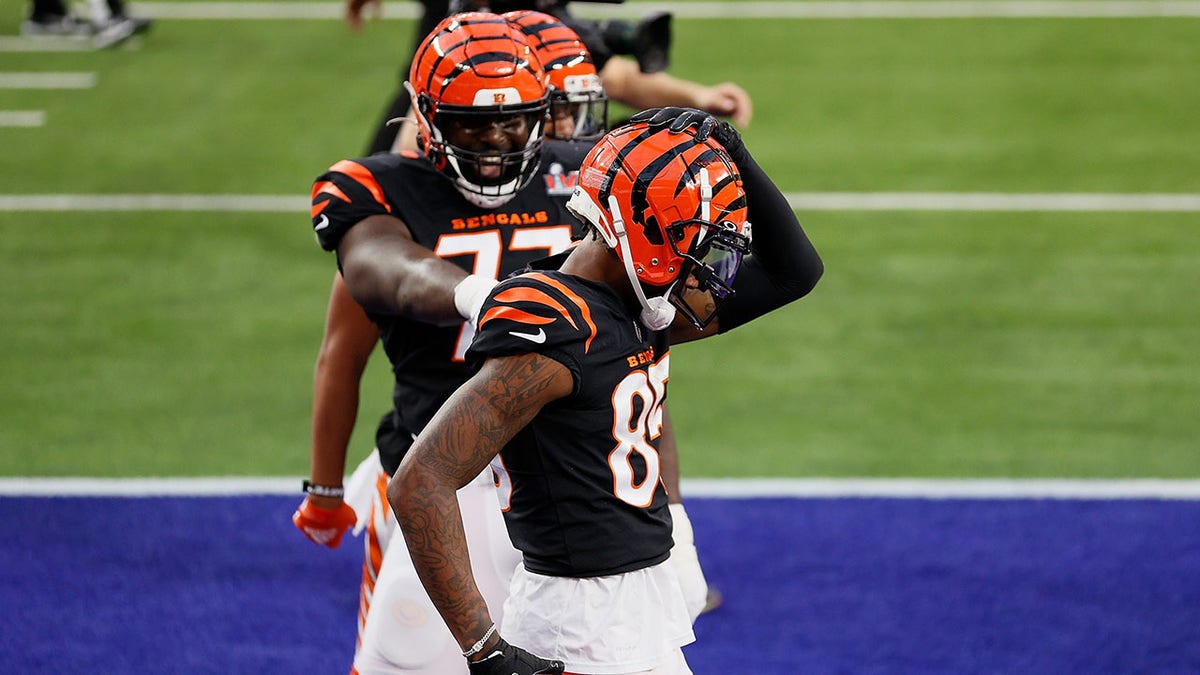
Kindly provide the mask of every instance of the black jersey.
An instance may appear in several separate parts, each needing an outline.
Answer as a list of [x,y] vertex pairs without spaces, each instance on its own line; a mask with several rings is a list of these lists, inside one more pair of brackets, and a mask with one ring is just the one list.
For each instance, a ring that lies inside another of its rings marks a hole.
[[510,538],[523,555],[526,568],[539,574],[582,577],[616,574],[649,566],[667,559],[672,543],[672,530],[665,489],[661,481],[658,450],[669,363],[669,332],[650,332],[637,321],[636,314],[607,285],[552,271],[525,273],[498,284],[483,307],[478,332],[467,356],[471,360],[536,351],[568,367],[576,383],[571,394],[544,407],[503,449],[493,467],[497,475]]
[[[313,226],[321,247],[335,251],[343,234],[366,217],[379,214],[394,215],[406,224],[416,242],[469,272],[498,279],[523,268],[532,260],[566,249],[581,232],[583,227],[564,207],[588,147],[573,143],[545,142],[542,151],[541,174],[505,205],[490,210],[470,204],[428,160],[415,154],[380,153],[366,158],[338,162],[316,180],[313,187]],[[380,331],[382,345],[392,365],[395,381],[393,408],[380,421],[376,441],[385,470],[392,475],[413,440],[445,400],[470,376],[462,359],[474,333],[466,322],[452,327],[440,327],[402,317],[370,314]]]

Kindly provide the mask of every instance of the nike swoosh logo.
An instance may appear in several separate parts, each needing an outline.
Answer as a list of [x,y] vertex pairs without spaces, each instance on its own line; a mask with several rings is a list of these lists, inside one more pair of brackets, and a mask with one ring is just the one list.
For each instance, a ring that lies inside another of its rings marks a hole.
[[319,231],[326,228],[331,224],[326,214],[321,214],[319,222],[314,226],[314,231]]
[[543,329],[539,328],[536,333],[525,333],[514,331],[510,331],[510,335],[528,340],[534,343],[540,344],[545,342],[547,337]]

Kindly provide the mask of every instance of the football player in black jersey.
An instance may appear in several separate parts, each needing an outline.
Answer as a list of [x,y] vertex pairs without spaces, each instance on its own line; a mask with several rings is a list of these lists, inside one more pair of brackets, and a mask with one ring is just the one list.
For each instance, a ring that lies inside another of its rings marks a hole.
[[[606,132],[608,96],[588,52],[581,41],[571,29],[550,15],[532,10],[509,11],[503,15],[522,30],[541,59],[552,87],[550,95],[550,116],[546,136],[592,143]],[[716,608],[723,601],[720,592],[709,586],[699,561],[690,520],[684,507],[678,483],[679,473],[678,455],[673,428],[664,409],[664,432],[663,445],[660,449],[664,465],[663,476],[668,493],[674,528],[674,543],[671,560],[676,567],[693,621],[702,613]]]
[[[385,483],[428,415],[466,375],[442,368],[436,344],[464,343],[455,331],[430,331],[431,349],[411,353],[402,327],[413,325],[382,313],[369,318],[350,295],[340,273],[335,275],[314,382],[311,482],[309,492],[293,520],[316,543],[335,548],[355,520],[366,533],[359,620],[360,672],[423,673],[466,672],[464,663],[413,574],[403,540],[393,538],[396,524],[383,494]],[[554,39],[550,55],[539,60],[567,67],[553,68],[546,79],[555,86],[545,137],[590,143],[570,150],[553,141],[544,146],[543,176],[526,187],[561,203],[569,195],[584,151],[604,129],[605,97],[596,87],[595,71],[581,45],[574,43],[581,52],[565,59],[573,41],[540,23],[532,23],[532,11],[511,17]],[[427,413],[393,410],[383,417],[377,436],[377,451],[361,463],[345,489],[341,488],[348,444],[358,411],[359,383],[382,327],[392,326],[385,335],[385,350],[391,358],[404,357],[403,371],[397,371],[396,402],[428,399]],[[405,222],[425,221],[424,213],[410,204],[420,193],[443,207],[471,230],[496,226],[469,216],[476,211],[450,190],[425,190],[423,182],[407,193],[398,193],[387,185],[390,173],[408,180],[412,174],[411,161],[394,167],[361,160],[341,164],[318,181],[342,181],[360,171],[360,161],[379,174],[387,200],[398,199]],[[691,539],[690,527],[676,488],[678,469],[674,464],[663,473],[671,493],[676,545],[671,560],[690,582],[688,598],[693,616],[704,607],[706,586]],[[476,552],[477,559],[515,566],[516,557],[497,521],[495,503],[488,499],[484,481],[460,494],[468,520],[476,517],[488,525],[487,532],[472,538],[472,545],[484,546],[482,539],[499,539],[497,549]],[[355,214],[336,208],[314,212],[314,226],[336,221],[352,224]],[[360,194],[373,211],[385,213],[369,190]],[[500,273],[505,274],[516,266],[508,252],[502,254]],[[451,295],[451,289],[426,287],[425,293]],[[547,41],[534,41],[532,45],[541,56]],[[506,591],[492,588],[490,598],[502,598]],[[663,451],[664,463],[673,462],[674,452]],[[441,354],[458,353],[458,349],[442,346]],[[521,236],[529,242],[535,222]],[[476,514],[489,509],[491,517]],[[545,253],[562,247],[546,246]]]
[[[694,639],[679,581],[668,561],[673,529],[661,477],[660,446],[672,344],[730,330],[809,293],[823,272],[823,265],[783,195],[751,157],[734,128],[694,109],[669,108],[638,113],[630,124],[608,133],[586,157],[568,207],[592,232],[552,269],[533,270],[495,285],[483,305],[468,358],[479,363],[479,371],[449,398],[415,441],[386,489],[422,581],[458,642],[498,666],[487,672],[532,673],[513,652],[560,660],[570,674],[690,674],[680,648]],[[508,531],[524,560],[513,579],[499,630],[473,576],[455,491],[490,464],[497,476]]]
[[[421,153],[383,154],[337,163],[314,182],[312,223],[322,247],[337,251],[341,276],[334,287],[326,329],[360,345],[349,351],[332,344],[328,354],[342,354],[341,380],[315,384],[312,481],[293,521],[314,542],[334,546],[356,519],[368,532],[354,672],[450,674],[469,671],[461,653],[471,645],[456,643],[413,573],[403,541],[391,535],[397,530],[382,491],[407,448],[441,403],[470,374],[462,358],[474,330],[470,320],[496,279],[546,255],[568,249],[581,227],[564,207],[587,145],[542,141],[549,96],[544,71],[519,32],[498,15],[478,13],[452,17],[442,22],[419,47],[409,82],[418,103]],[[501,612],[509,578],[519,559],[506,534],[489,470],[458,494],[471,539],[476,579],[495,612]],[[341,413],[321,419],[318,409],[356,410],[358,381],[377,334],[395,375],[394,407],[382,421],[377,436],[378,457],[365,462],[342,490],[346,441],[354,422]],[[320,397],[345,397],[346,405],[326,407]]]

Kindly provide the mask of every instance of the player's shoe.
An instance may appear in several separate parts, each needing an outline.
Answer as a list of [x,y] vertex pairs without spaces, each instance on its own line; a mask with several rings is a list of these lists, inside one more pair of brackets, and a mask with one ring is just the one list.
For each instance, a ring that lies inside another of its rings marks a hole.
[[723,597],[719,590],[709,585],[707,592],[705,604],[701,610],[699,615],[703,615],[713,611],[720,607],[723,603]]
[[152,20],[146,18],[132,17],[125,15],[114,15],[102,24],[95,25],[95,31],[92,41],[95,48],[105,48],[117,45],[127,40],[132,36],[142,34],[148,31],[152,24]]

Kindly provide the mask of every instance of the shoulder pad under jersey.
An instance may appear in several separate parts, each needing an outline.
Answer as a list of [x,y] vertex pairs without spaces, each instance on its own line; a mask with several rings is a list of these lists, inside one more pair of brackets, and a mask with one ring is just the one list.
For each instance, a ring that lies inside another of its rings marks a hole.
[[586,287],[570,283],[569,277],[538,272],[530,272],[506,279],[495,287],[482,309],[476,335],[468,353],[475,357],[495,356],[568,349],[583,355],[590,349],[597,333]]
[[334,250],[347,230],[355,224],[372,215],[392,213],[392,207],[388,202],[375,172],[380,169],[380,162],[387,158],[376,156],[354,160],[344,160],[336,163],[313,182],[311,208],[312,226],[320,244],[326,250]]

